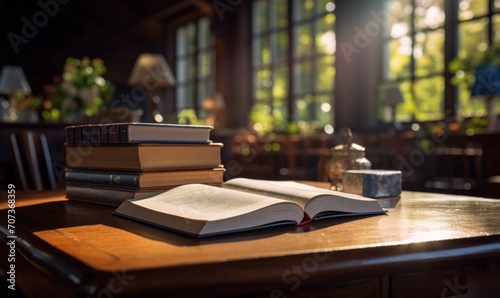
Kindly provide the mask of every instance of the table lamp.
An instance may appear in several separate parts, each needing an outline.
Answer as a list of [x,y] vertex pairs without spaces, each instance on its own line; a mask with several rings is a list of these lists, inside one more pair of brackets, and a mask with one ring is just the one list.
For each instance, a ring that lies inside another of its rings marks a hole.
[[29,84],[26,78],[23,69],[19,66],[7,65],[2,68],[0,76],[0,94],[8,95],[9,99],[10,106],[6,115],[5,114],[6,121],[17,121],[17,114],[15,101],[14,96],[17,94],[27,95],[31,94],[31,89]]
[[218,92],[214,92],[206,97],[202,104],[203,108],[208,114],[206,120],[207,125],[215,126],[219,127],[219,123],[222,119],[221,114],[225,107],[225,103],[222,94]]
[[159,89],[174,86],[176,82],[173,74],[164,56],[160,54],[145,53],[138,56],[128,82],[130,85],[141,86],[145,87],[148,91],[150,97],[148,104],[149,121],[153,120],[157,122],[161,122],[162,118],[157,111],[157,106],[160,100],[156,93]]
[[471,90],[471,97],[482,98],[486,100],[486,106],[488,117],[489,123],[486,131],[495,131],[496,127],[497,117],[493,105],[495,96],[500,95],[500,67],[492,64],[485,64],[487,65],[482,65],[476,68],[475,73],[475,79],[474,84]]
[[396,121],[396,108],[398,104],[404,102],[404,99],[399,87],[395,86],[391,86],[386,89],[385,100],[385,104],[391,108],[391,119],[394,124]]

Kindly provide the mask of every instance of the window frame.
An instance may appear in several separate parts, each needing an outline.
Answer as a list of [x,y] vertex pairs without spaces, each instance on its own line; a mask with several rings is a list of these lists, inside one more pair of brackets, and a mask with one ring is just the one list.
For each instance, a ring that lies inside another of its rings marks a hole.
[[[320,0],[315,0],[315,5],[313,11],[310,16],[298,20],[294,17],[295,9],[294,4],[296,0],[286,0],[288,9],[287,13],[288,21],[286,26],[269,28],[269,26],[263,31],[256,32],[254,28],[255,24],[254,5],[258,2],[266,2],[271,6],[271,1],[254,0],[251,4],[250,15],[251,22],[250,31],[252,49],[251,54],[250,68],[252,73],[252,88],[251,93],[252,105],[267,103],[259,101],[256,94],[258,89],[256,85],[257,73],[261,70],[267,69],[271,71],[271,80],[274,85],[274,80],[275,70],[281,67],[286,69],[286,78],[287,82],[285,99],[286,103],[284,105],[287,110],[285,124],[289,125],[295,122],[299,122],[296,105],[299,98],[307,95],[312,97],[315,106],[317,101],[315,97],[321,95],[330,95],[330,101],[331,109],[328,113],[333,126],[334,118],[334,109],[335,75],[331,76],[332,84],[332,88],[328,90],[317,90],[315,86],[315,79],[318,75],[317,63],[324,57],[333,57],[332,67],[335,68],[335,51],[331,54],[322,53],[317,50],[315,36],[319,32],[316,23],[322,20],[322,18],[330,14],[335,15],[335,10],[331,11],[324,10],[320,11],[316,6],[321,4]],[[266,39],[270,44],[269,48],[272,50],[271,35],[286,32],[288,43],[284,59],[276,61],[272,59],[267,63],[256,64],[254,42],[258,39]],[[297,57],[294,52],[297,43],[295,35],[295,29],[304,24],[310,26],[312,33],[310,44],[311,48],[307,54],[302,56]],[[296,90],[297,81],[295,77],[295,67],[305,61],[310,62],[312,76],[310,89],[302,92]],[[272,93],[273,84],[271,85],[269,103],[272,105],[275,99]],[[335,32],[335,21],[331,27],[331,31]],[[269,15],[266,22],[271,23]],[[318,119],[316,113],[314,120]]]
[[[416,122],[431,122],[443,120],[447,122],[456,121],[457,114],[459,107],[459,100],[458,87],[451,83],[452,74],[448,70],[449,63],[457,56],[459,49],[459,29],[461,24],[476,21],[482,19],[488,19],[488,24],[486,31],[489,46],[493,43],[495,33],[493,21],[494,16],[500,16],[500,9],[494,7],[494,0],[488,0],[488,6],[486,14],[477,15],[469,19],[463,20],[459,20],[459,1],[451,1],[443,0],[445,19],[443,25],[435,28],[419,30],[415,30],[415,10],[416,0],[408,0],[413,8],[409,18],[409,32],[408,34],[411,38],[412,53],[409,57],[410,61],[409,70],[409,74],[406,78],[402,76],[392,80],[388,78],[389,74],[389,65],[390,61],[389,52],[389,42],[396,40],[390,36],[390,29],[388,25],[388,31],[383,41],[385,57],[383,84],[388,85],[409,80],[411,85],[410,90],[411,100],[415,100],[415,83],[419,80],[437,76],[443,77],[444,81],[443,104],[442,111],[443,119],[418,121],[412,119],[407,123]],[[417,76],[415,73],[416,69],[415,60],[413,53],[415,46],[415,36],[419,33],[427,33],[436,30],[444,30],[444,46],[443,50],[444,62],[444,68],[442,72],[430,73],[424,76]],[[388,7],[390,0],[386,1],[386,9],[389,10]],[[381,119],[378,117],[381,122],[389,122],[385,119]]]
[[[178,113],[183,110],[190,109],[194,110],[198,119],[205,119],[206,113],[203,108],[203,99],[215,92],[216,66],[215,60],[216,54],[215,36],[211,29],[211,21],[209,17],[205,16],[199,16],[188,21],[176,27],[174,31],[173,38],[175,41],[174,53],[175,67],[175,76],[177,80],[173,97],[175,104],[175,111]],[[188,49],[183,53],[179,53],[180,48],[178,35],[180,30],[187,29],[190,25],[194,27],[194,34],[192,38],[194,42],[192,51]],[[208,75],[200,75],[201,63],[200,55],[204,54],[209,55],[210,63]],[[201,44],[200,27],[201,22],[206,22],[208,36],[205,41],[209,40],[203,47]],[[186,96],[186,100],[183,105],[179,98],[180,88],[184,88]],[[191,65],[187,65],[188,60],[193,62],[190,76],[188,69]],[[185,80],[179,76],[181,71],[186,71]],[[180,69],[181,62],[186,62],[184,69]],[[207,85],[204,92],[200,89],[203,84]],[[188,96],[190,87],[193,94]]]

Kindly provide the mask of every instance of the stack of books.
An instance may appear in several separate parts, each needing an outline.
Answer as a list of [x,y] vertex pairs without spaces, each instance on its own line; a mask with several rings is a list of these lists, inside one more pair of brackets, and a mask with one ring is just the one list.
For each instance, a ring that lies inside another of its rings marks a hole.
[[65,179],[66,185],[66,195],[70,199],[109,205],[117,206],[126,200],[146,198],[180,185],[198,183],[219,186],[223,183],[224,168],[221,162],[221,143],[212,143],[210,137],[211,126],[167,124],[133,123],[111,123],[67,126],[64,153],[66,165]]

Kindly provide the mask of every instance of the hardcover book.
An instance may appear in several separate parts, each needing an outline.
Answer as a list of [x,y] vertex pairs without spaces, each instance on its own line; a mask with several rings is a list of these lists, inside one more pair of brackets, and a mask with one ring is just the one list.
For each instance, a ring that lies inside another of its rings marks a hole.
[[221,153],[222,143],[192,144],[169,144],[147,143],[134,143],[136,144],[103,145],[91,146],[93,145],[72,144],[65,144],[64,151],[66,166],[72,169],[103,170],[110,171],[135,171],[139,172],[171,170],[178,169],[198,169],[217,168],[221,163]]
[[223,184],[223,177],[225,170],[222,165],[216,168],[189,170],[175,170],[155,172],[120,172],[98,171],[74,170],[68,169],[65,173],[65,182],[71,184],[123,189],[140,190],[156,189],[194,183],[207,183],[217,185]]
[[206,143],[210,142],[210,132],[213,128],[212,126],[200,125],[167,124],[161,123],[147,123],[131,122],[129,123],[89,124],[69,126],[65,127],[66,133],[66,140],[68,144],[106,144],[152,142],[179,143]]
[[291,181],[274,181],[239,178],[235,178],[224,183],[222,187],[217,187],[200,184],[189,184],[177,187],[147,199],[129,200],[125,201],[115,210],[114,214],[164,228],[195,237],[201,237],[256,229],[283,224],[297,224],[331,217],[363,215],[384,214],[385,212],[377,200],[351,194],[323,189]]
[[144,199],[164,192],[173,187],[153,190],[143,190],[121,189],[100,187],[74,184],[66,184],[66,197],[71,200],[103,205],[118,206],[127,200],[138,199]]

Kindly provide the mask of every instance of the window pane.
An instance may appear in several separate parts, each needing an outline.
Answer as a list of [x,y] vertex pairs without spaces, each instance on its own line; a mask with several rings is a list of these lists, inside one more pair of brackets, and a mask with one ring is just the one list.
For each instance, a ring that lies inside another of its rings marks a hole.
[[202,52],[198,54],[198,76],[199,78],[203,78],[209,76],[211,72],[211,68],[212,52],[206,51],[207,52]]
[[186,26],[186,53],[189,54],[194,54],[196,50],[196,37],[195,39],[196,33],[196,28],[195,23],[191,23],[187,25]]
[[317,30],[316,39],[316,48],[317,52],[328,54],[334,54],[336,46],[336,37],[334,31],[335,14],[328,14],[316,21],[316,32]]
[[500,11],[500,0],[494,0],[494,7],[496,11]]
[[445,16],[444,9],[444,0],[415,0],[415,24],[417,29],[423,29],[427,28],[434,29],[440,27],[444,25]]
[[486,105],[484,100],[479,99],[475,98],[471,98],[471,92],[469,87],[465,84],[461,84],[458,89],[459,91],[459,98],[457,116],[463,119],[470,117],[477,117],[486,115]]
[[288,24],[288,0],[274,0],[270,1],[270,3],[271,8],[270,15],[270,28],[283,28],[287,26]]
[[465,20],[472,19],[472,18],[486,15],[488,11],[489,1],[490,0],[460,0],[459,3],[459,20]]
[[[479,53],[484,52],[488,46],[487,29],[487,18],[466,22],[459,24],[459,56],[464,59],[470,59],[481,56]],[[485,106],[479,101],[475,100],[471,100],[471,95],[469,86],[464,84],[459,85],[457,115],[465,117],[483,115]]]
[[333,95],[329,94],[326,94],[322,95],[317,95],[316,98],[316,117],[318,124],[319,127],[323,127],[328,124],[333,124],[333,109],[334,105],[333,100]]
[[255,72],[255,98],[257,102],[262,102],[269,103],[271,98],[271,86],[272,88],[271,70],[269,69],[262,69]]
[[283,130],[286,128],[288,111],[287,106],[285,100],[276,100],[273,104],[272,112],[273,120],[273,124],[276,129]]
[[259,66],[265,64],[269,64],[271,61],[271,51],[267,37],[262,37],[264,38],[254,38],[253,43],[253,65],[255,66]]
[[320,15],[327,12],[332,12],[334,11],[336,7],[334,1],[330,0],[319,0],[317,1],[316,10],[316,15]]
[[410,23],[410,19],[411,13],[413,9],[411,5],[410,0],[388,0],[388,8],[390,16],[389,23],[389,33],[392,38],[397,39],[409,34]]
[[254,1],[253,4],[253,23],[252,21],[253,27],[253,33],[259,33],[264,31],[268,29],[268,20],[267,22],[268,14],[268,2],[266,1]]
[[444,30],[440,29],[439,30],[431,31],[427,33],[420,33],[416,34],[416,44],[414,50],[413,56],[415,60],[416,67],[415,72],[416,76],[425,76],[444,71]]
[[190,85],[186,85],[186,96],[185,100],[186,104],[186,108],[194,108],[194,101],[196,100],[195,96],[195,92],[196,86],[193,84],[188,84]]
[[294,69],[294,94],[298,94],[312,91],[312,63],[308,61],[304,62],[295,64]]
[[283,128],[287,120],[288,115],[287,100],[287,88],[288,82],[287,78],[288,68],[286,67],[280,67],[275,70],[273,74],[273,85],[272,90],[273,104],[272,102],[273,110],[273,115],[275,123],[278,127]]
[[176,56],[181,56],[186,55],[187,50],[186,47],[186,31],[185,27],[180,27],[180,28],[176,30]]
[[197,93],[198,97],[197,99],[198,105],[201,105],[207,95],[207,83],[204,81],[202,81],[198,83],[197,89]]
[[196,75],[196,62],[195,58],[191,56],[186,59],[186,70],[187,80],[190,81],[195,79]]
[[[415,102],[413,99],[412,87],[411,89],[412,84],[410,80],[406,80],[401,82],[398,86],[403,95],[404,100],[405,101],[397,105],[396,110],[396,120],[399,122],[409,122],[413,120],[413,116],[415,112],[416,107]],[[388,112],[391,113],[390,109]]]
[[307,24],[296,26],[294,29],[294,44],[295,42],[294,51],[294,56],[296,57],[303,56],[312,52],[312,39],[311,41],[312,33],[311,26],[308,22]]
[[176,91],[176,101],[177,107],[179,110],[187,107],[187,103],[186,98],[187,98],[186,94],[186,90],[185,86],[177,86]]
[[212,36],[210,33],[210,22],[209,18],[205,17],[199,20],[198,25],[199,32],[198,33],[198,47],[201,49],[205,49],[213,44]]
[[314,1],[312,0],[293,0],[293,20],[296,21],[311,18],[313,14],[314,8]]
[[314,114],[314,109],[313,105],[314,101],[314,96],[310,94],[306,94],[308,95],[301,96],[297,98],[296,97],[295,106],[296,110],[295,115],[295,120],[298,121],[310,121],[312,118]]
[[214,75],[214,60],[215,58],[213,46],[214,41],[210,29],[210,18],[203,17],[180,27],[176,31],[176,77],[177,81],[175,97],[177,110],[196,108],[196,112],[200,117],[202,109],[202,104],[206,96],[213,86],[210,82]]
[[391,40],[389,43],[389,60],[388,79],[393,80],[399,78],[408,78],[410,75],[410,60],[412,53],[412,42],[410,37],[404,37],[397,40]]
[[288,83],[288,67],[284,66],[276,69],[273,74],[273,80],[272,95],[274,98],[278,98],[282,101],[283,100],[287,97]]
[[417,80],[415,83],[414,93],[415,97],[415,117],[417,121],[430,121],[443,119],[444,115],[443,111],[444,109],[443,99],[444,95],[444,78],[440,76],[430,78]]
[[176,62],[176,78],[177,82],[181,84],[185,82],[186,82],[187,78],[186,73],[186,60],[182,58],[178,58]]
[[288,36],[286,31],[281,31],[270,36],[271,40],[272,50],[272,61],[275,62],[285,59],[287,55],[288,45]]
[[500,43],[500,14],[497,14],[493,16],[493,28],[494,32],[493,35],[493,39],[494,43]]
[[316,60],[317,78],[315,81],[316,85],[315,87],[317,91],[328,91],[333,90],[334,86],[335,69],[334,66],[334,56],[325,56]]
[[459,24],[459,56],[465,58],[469,58],[473,56],[478,56],[478,53],[485,51],[488,46],[487,29],[487,18],[483,18],[478,20],[470,21]]

